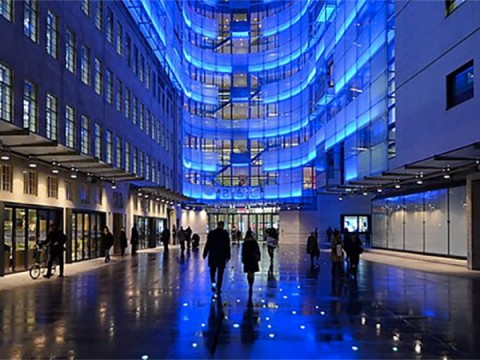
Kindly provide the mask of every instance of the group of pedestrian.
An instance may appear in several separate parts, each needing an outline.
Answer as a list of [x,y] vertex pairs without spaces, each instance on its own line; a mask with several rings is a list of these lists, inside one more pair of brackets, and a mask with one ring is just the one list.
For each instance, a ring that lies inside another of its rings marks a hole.
[[347,272],[356,279],[358,272],[358,267],[360,256],[364,250],[361,241],[357,232],[350,233],[348,229],[344,230],[343,242],[340,231],[336,229],[332,232],[331,245],[332,275],[336,276],[339,275],[343,275],[345,259],[347,262]]

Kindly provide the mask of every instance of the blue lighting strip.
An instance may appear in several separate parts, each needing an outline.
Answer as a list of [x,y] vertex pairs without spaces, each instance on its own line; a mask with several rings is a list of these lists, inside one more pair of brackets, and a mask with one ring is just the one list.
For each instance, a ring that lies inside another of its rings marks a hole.
[[307,0],[305,5],[301,8],[301,11],[294,16],[290,21],[282,23],[278,27],[270,28],[272,29],[267,29],[262,31],[262,35],[265,37],[269,37],[272,36],[289,28],[296,24],[305,15],[309,8],[312,1],[313,0]]

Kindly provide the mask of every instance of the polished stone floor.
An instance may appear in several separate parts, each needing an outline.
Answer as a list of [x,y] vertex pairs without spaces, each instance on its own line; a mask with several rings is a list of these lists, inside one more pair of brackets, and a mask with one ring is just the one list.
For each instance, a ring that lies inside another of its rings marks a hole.
[[32,281],[24,285],[0,291],[0,358],[142,358],[251,358],[338,358],[396,358],[480,358],[480,278],[476,276],[462,276],[425,272],[369,261],[361,261],[358,282],[342,277],[332,279],[328,252],[322,252],[318,269],[310,272],[303,246],[283,245],[277,254],[273,276],[268,276],[267,249],[263,249],[262,271],[256,277],[253,308],[246,307],[247,283],[239,261],[239,248],[233,246],[233,259],[229,264],[221,300],[212,298],[206,265],[198,253],[190,253],[183,259],[175,248],[166,256],[159,250],[140,253],[136,258],[115,259],[109,264],[81,273],[60,278]]

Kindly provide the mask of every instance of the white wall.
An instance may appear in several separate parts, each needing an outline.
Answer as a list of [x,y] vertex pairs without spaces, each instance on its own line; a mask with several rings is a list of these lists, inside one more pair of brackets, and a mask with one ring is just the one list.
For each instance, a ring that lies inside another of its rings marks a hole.
[[206,242],[206,230],[208,218],[207,212],[204,210],[200,211],[188,210],[181,210],[180,226],[182,226],[185,230],[189,225],[193,232],[199,234],[202,242]]
[[320,242],[326,242],[326,231],[329,226],[340,229],[340,214],[371,214],[371,198],[368,196],[345,196],[341,202],[337,196],[329,195],[318,195],[317,200],[317,210],[293,210],[280,212],[280,241],[283,243],[305,243],[308,236],[318,226],[319,238]]
[[396,32],[395,45],[396,76],[397,158],[391,163],[394,167],[425,158],[478,141],[480,130],[480,121],[478,121],[478,110],[480,106],[480,97],[476,96],[446,111],[446,76],[473,58],[476,74],[480,73],[480,31],[474,31],[480,29],[480,1],[467,1],[446,18],[444,1],[409,1],[397,0],[396,5]]

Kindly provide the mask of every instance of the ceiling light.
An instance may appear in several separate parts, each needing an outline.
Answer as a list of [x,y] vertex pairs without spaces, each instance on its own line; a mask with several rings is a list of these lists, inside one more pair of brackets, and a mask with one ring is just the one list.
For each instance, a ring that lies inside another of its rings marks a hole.
[[423,184],[423,181],[420,179],[415,182],[419,185]]
[[111,186],[111,187],[113,190],[117,189],[117,186],[115,181],[112,181]]
[[73,173],[69,176],[73,179],[76,179],[77,178],[77,174],[75,173]]
[[0,157],[1,160],[6,161],[10,160],[10,158],[9,154],[5,153],[2,153]]
[[383,190],[380,188],[378,188],[377,191],[379,193],[381,193]]
[[446,173],[445,175],[444,173],[444,177],[443,175],[444,179],[450,179],[450,174]]
[[51,172],[54,174],[58,174],[59,173],[59,169],[55,167],[53,168],[52,168]]
[[395,187],[396,189],[400,189],[401,187],[401,185],[400,184],[396,184]]
[[368,194],[365,190],[363,193],[364,196],[367,196]]

